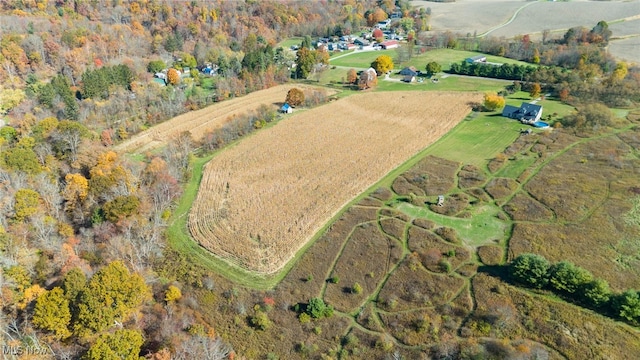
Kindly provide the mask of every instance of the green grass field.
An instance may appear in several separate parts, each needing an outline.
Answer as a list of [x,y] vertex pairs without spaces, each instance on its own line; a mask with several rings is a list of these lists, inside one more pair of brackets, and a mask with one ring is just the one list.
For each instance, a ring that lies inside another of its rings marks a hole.
[[290,49],[289,48],[294,45],[299,45],[303,42],[303,37],[292,37],[284,40],[277,44],[275,48],[282,47],[286,49]]
[[504,239],[507,225],[505,221],[499,220],[496,216],[499,210],[494,206],[487,205],[475,210],[473,217],[466,219],[437,214],[426,207],[420,207],[404,202],[399,202],[396,208],[404,213],[414,218],[421,218],[433,221],[439,225],[456,229],[458,235],[467,245],[476,246],[482,245],[491,242],[495,239]]
[[[434,61],[439,63],[445,71],[449,69],[451,64],[461,62],[467,58],[478,55],[476,52],[447,49],[437,49],[421,53],[415,53],[413,57],[405,63],[401,64],[395,63],[395,70],[399,70],[406,66],[414,66],[420,70],[424,70],[427,63]],[[368,68],[373,61],[382,54],[391,56],[397,62],[397,50],[391,49],[387,50],[360,52],[354,52],[346,56],[330,60],[331,65],[352,67],[359,68]],[[502,57],[487,55],[487,62],[504,63],[524,65],[533,65],[528,63]]]
[[431,155],[467,164],[471,164],[483,167],[487,161],[503,150],[517,138],[523,125],[516,121],[505,118],[495,113],[474,113],[465,120],[439,140],[433,145],[427,149],[427,155]]

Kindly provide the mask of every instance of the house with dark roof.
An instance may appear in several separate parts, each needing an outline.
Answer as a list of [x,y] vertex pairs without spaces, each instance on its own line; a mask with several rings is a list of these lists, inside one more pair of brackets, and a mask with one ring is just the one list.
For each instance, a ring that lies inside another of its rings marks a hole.
[[405,76],[415,76],[419,75],[419,71],[413,66],[409,66],[411,67],[406,67],[399,71],[399,74]]
[[502,112],[502,116],[510,118],[519,120],[523,123],[532,124],[540,120],[542,114],[543,108],[541,105],[523,102],[520,107],[517,107],[509,105],[505,106]]

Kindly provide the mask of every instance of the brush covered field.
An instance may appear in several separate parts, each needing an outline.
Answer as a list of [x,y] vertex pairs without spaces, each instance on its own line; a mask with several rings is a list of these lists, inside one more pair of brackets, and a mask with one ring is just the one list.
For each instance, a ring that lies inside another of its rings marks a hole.
[[480,101],[481,94],[429,93],[407,92],[381,93],[377,92],[354,95],[318,108],[302,112],[280,122],[275,126],[245,139],[214,157],[206,166],[198,195],[190,211],[188,225],[191,235],[203,246],[224,259],[257,273],[272,274],[280,270],[313,235],[335,214],[349,202],[392,170],[441,137],[461,121],[470,110],[470,103]]
[[[319,359],[323,358],[384,359],[474,358],[569,359],[627,359],[629,354],[640,354],[640,333],[634,328],[561,299],[544,291],[535,292],[512,285],[490,269],[524,252],[537,252],[554,262],[567,259],[608,281],[615,292],[634,287],[638,282],[640,220],[637,214],[640,191],[640,114],[631,114],[613,127],[595,134],[579,134],[561,128],[520,136],[510,120],[488,116],[469,117],[436,144],[420,154],[420,160],[389,179],[348,208],[296,262],[284,279],[273,290],[261,291],[246,289],[196,266],[190,275],[209,279],[215,288],[201,287],[183,301],[196,301],[207,310],[202,321],[217,324],[239,354],[255,359]],[[503,150],[496,152],[496,138],[477,137],[476,143],[488,142],[483,154],[474,154],[472,165],[461,152],[443,153],[442,148],[457,146],[471,129],[503,134]],[[333,317],[303,322],[295,306],[304,306],[316,296],[335,308]],[[250,322],[259,313],[266,313],[271,325],[259,331]],[[446,195],[444,207],[435,205],[438,194]],[[167,273],[171,272],[171,261],[167,261]]]

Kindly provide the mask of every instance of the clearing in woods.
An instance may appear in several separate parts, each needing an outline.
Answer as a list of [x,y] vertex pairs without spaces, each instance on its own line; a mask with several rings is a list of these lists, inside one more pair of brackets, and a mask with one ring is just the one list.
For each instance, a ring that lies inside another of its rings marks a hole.
[[478,93],[464,93],[375,92],[354,95],[291,117],[224,150],[206,165],[198,193],[189,214],[188,227],[192,236],[203,246],[225,260],[253,272],[268,275],[281,270],[328,220],[353,199],[388,173],[434,142],[460,122],[471,110],[470,103],[481,101],[482,95]]
[[[244,96],[223,101],[196,111],[191,111],[168,120],[136,135],[116,146],[116,150],[123,152],[135,152],[142,153],[146,151],[150,151],[163,146],[169,141],[185,131],[190,132],[193,139],[197,141],[202,139],[209,131],[220,128],[236,116],[258,109],[262,105],[274,106],[279,103],[284,102],[287,93],[294,85],[281,85],[267,89],[254,92]],[[295,85],[303,90],[308,88],[322,89],[305,85]]]

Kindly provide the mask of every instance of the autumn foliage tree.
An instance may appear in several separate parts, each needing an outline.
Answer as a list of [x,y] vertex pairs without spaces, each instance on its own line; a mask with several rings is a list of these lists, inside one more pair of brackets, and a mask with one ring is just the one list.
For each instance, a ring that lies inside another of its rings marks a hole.
[[357,71],[354,69],[352,68],[347,71],[347,83],[350,84],[354,84],[357,82],[358,78]]
[[394,66],[394,65],[393,61],[391,57],[387,55],[380,55],[382,56],[378,56],[371,64],[371,67],[375,70],[378,76],[379,76],[393,70]]
[[531,86],[529,94],[530,94],[531,98],[537,98],[541,93],[541,85],[538,83],[533,83]]
[[38,297],[34,310],[32,323],[37,327],[44,330],[52,332],[56,338],[61,339],[68,338],[71,334],[68,328],[71,321],[71,314],[69,306],[69,301],[65,296],[63,289],[58,286]]
[[305,100],[305,96],[303,91],[301,89],[297,88],[291,88],[287,93],[286,97],[285,102],[294,107],[298,106],[303,104]]
[[15,195],[15,203],[14,207],[15,213],[14,219],[19,222],[24,221],[28,217],[36,213],[38,210],[40,202],[40,195],[35,191],[31,189],[23,189],[18,190]]
[[82,360],[98,360],[113,359],[136,360],[140,359],[140,349],[144,342],[142,334],[135,330],[121,329],[111,333],[101,334],[89,349]]
[[504,107],[506,102],[504,97],[503,97],[499,95],[494,92],[487,92],[486,94],[485,92],[483,106],[486,111],[494,111],[498,109],[500,109]]
[[95,273],[86,286],[80,293],[77,302],[77,318],[74,329],[78,335],[84,336],[103,331],[114,325],[116,321],[124,321],[134,308],[140,305],[148,295],[149,290],[140,275],[131,273],[121,261],[115,261]]
[[362,72],[359,78],[358,83],[358,87],[361,91],[362,90],[368,89],[376,86],[377,84],[377,75],[375,70],[371,68]]
[[384,40],[384,35],[382,30],[378,28],[377,28],[373,30],[372,35],[375,40],[380,43],[381,42]]
[[176,85],[180,83],[180,75],[176,69],[172,68],[167,71],[167,80],[168,84],[172,85]]

